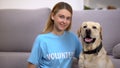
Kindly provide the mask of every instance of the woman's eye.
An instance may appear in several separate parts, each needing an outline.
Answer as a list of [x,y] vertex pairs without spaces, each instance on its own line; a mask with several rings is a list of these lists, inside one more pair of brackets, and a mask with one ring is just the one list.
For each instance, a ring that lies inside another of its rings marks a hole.
[[67,17],[67,20],[71,20],[71,17]]
[[59,16],[60,18],[64,18],[64,16]]

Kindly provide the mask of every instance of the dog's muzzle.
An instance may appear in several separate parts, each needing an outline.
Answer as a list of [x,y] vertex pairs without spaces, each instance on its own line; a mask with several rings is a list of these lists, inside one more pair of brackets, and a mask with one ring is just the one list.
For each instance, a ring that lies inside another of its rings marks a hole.
[[85,33],[86,35],[84,38],[84,42],[88,44],[95,42],[96,38],[92,38],[91,35],[91,30],[90,29],[86,29]]

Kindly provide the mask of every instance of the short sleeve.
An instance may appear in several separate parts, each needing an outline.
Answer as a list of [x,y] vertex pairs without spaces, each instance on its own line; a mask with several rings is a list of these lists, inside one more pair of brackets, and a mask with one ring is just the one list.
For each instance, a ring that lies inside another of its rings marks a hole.
[[37,36],[34,42],[32,50],[30,55],[28,59],[28,63],[29,62],[35,65],[38,65],[39,62],[37,61],[41,61],[40,60],[42,57],[42,51],[40,47],[40,45],[41,41],[39,36]]
[[76,44],[75,57],[78,58],[79,58],[79,56],[82,51],[82,45],[78,37],[76,36],[75,38]]

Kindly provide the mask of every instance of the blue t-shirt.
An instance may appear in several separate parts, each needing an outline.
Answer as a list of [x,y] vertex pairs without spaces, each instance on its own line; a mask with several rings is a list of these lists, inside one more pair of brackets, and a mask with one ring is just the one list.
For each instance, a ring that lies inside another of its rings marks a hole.
[[73,58],[74,57],[78,58],[80,53],[82,49],[81,43],[80,42],[76,35],[71,32],[67,31],[65,31],[64,34],[59,36],[52,33],[52,32],[45,34],[41,34],[37,36],[34,42],[32,50],[29,59],[28,57],[28,62],[29,62],[36,65],[37,67],[38,68],[71,68],[71,66]]

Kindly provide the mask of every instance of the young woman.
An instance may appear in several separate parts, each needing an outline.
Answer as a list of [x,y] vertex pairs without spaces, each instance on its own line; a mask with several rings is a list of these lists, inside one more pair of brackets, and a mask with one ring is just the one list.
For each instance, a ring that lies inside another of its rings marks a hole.
[[31,54],[28,60],[28,68],[71,68],[73,57],[74,57],[78,58],[80,53],[82,49],[81,42],[80,44],[79,40],[76,35],[69,31],[71,27],[72,17],[72,8],[68,3],[62,2],[60,2],[56,4],[53,8],[48,19],[48,21],[42,34],[38,35],[35,40],[34,43]]

